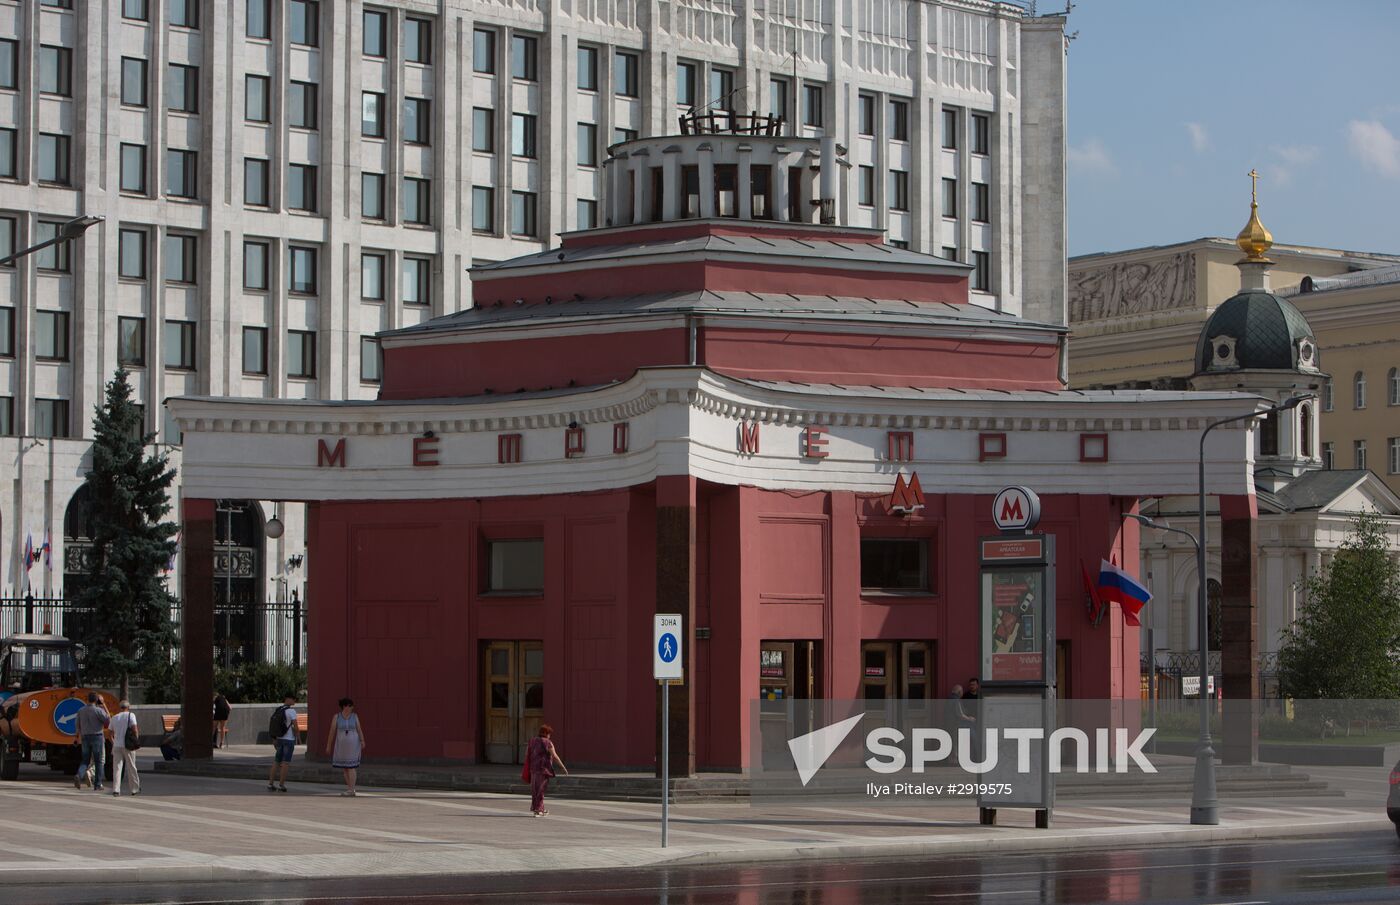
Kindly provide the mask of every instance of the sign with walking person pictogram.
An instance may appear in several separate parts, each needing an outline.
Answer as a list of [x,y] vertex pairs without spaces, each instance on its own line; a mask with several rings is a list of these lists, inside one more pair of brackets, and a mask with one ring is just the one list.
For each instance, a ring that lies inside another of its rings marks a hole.
[[653,671],[655,680],[681,679],[683,675],[683,649],[681,641],[681,616],[677,614],[655,614],[654,621]]

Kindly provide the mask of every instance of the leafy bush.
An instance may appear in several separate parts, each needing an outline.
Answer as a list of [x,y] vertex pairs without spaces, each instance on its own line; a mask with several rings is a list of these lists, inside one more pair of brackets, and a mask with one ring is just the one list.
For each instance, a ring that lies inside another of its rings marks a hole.
[[[249,663],[233,669],[215,668],[214,689],[223,693],[230,703],[255,703],[278,702],[289,692],[304,700],[307,677],[306,667],[294,667],[288,664],[264,663]],[[147,669],[142,675],[146,683],[144,699],[147,704],[173,704],[181,702],[181,663],[175,662],[159,664]]]

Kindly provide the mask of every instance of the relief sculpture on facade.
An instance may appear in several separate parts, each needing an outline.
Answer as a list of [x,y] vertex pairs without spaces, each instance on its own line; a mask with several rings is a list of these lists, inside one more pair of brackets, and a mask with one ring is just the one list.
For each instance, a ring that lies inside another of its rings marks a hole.
[[1195,306],[1195,272],[1193,255],[1189,252],[1177,254],[1163,260],[1111,264],[1101,268],[1070,273],[1070,317],[1072,322],[1100,320]]

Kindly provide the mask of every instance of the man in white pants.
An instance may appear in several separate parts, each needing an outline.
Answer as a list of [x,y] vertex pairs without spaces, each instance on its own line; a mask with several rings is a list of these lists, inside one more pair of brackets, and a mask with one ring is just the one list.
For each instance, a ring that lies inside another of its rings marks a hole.
[[119,705],[119,711],[110,720],[113,742],[112,756],[113,760],[113,796],[120,796],[124,771],[129,771],[129,783],[132,795],[138,795],[140,791],[140,780],[135,757],[135,751],[127,747],[127,739],[128,729],[134,730],[138,737],[140,732],[135,714],[130,711],[129,701],[123,699]]

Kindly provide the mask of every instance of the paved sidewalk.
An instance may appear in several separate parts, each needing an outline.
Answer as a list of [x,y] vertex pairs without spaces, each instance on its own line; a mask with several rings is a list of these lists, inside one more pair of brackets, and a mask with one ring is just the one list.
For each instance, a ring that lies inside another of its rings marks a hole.
[[659,848],[659,806],[642,802],[558,800],[550,803],[548,818],[532,818],[526,797],[473,792],[365,789],[354,799],[340,797],[335,786],[296,783],[289,794],[269,793],[259,781],[170,775],[144,770],[143,794],[133,798],[76,790],[62,775],[26,765],[18,782],[0,783],[0,883],[230,880],[243,878],[441,875],[638,867],[661,864],[948,854],[1004,848],[1019,851],[1125,848],[1181,843],[1316,835],[1363,830],[1391,833],[1390,824],[1374,800],[1370,776],[1361,776],[1343,796],[1272,803],[1259,801],[1226,802],[1220,827],[1189,827],[1184,806],[1143,819],[1142,808],[1083,804],[1057,808],[1052,830],[1034,830],[1030,812],[1001,811],[1002,827],[980,827],[971,804],[932,808],[758,807],[732,802],[681,803],[672,808],[671,847]]

